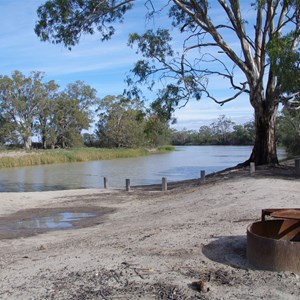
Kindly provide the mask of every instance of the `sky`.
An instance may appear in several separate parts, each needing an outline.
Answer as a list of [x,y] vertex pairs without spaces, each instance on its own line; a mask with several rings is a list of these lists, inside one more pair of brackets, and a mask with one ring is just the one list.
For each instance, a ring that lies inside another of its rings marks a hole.
[[[138,58],[134,50],[127,46],[128,34],[134,32],[138,29],[142,32],[146,30],[151,26],[158,27],[157,22],[164,22],[163,16],[151,24],[144,19],[145,8],[141,5],[127,15],[124,23],[117,26],[117,31],[111,40],[102,43],[98,36],[83,36],[79,44],[69,50],[62,45],[54,45],[47,42],[41,42],[34,32],[34,26],[38,19],[35,11],[46,0],[0,0],[0,74],[10,76],[16,69],[27,75],[32,71],[41,71],[45,73],[44,81],[53,80],[63,89],[67,84],[80,80],[96,89],[98,97],[103,97],[107,95],[121,95],[126,87],[125,78]],[[250,105],[247,94],[221,107],[209,99],[202,97],[200,101],[191,100],[186,106],[176,111],[175,115],[177,122],[173,127],[180,130],[184,128],[198,130],[200,126],[212,124],[220,115],[225,115],[238,124],[244,123],[253,119],[253,110]],[[215,97],[221,100],[228,94],[228,86],[219,78],[216,82],[211,82],[212,90]],[[141,4],[145,1],[136,1]]]

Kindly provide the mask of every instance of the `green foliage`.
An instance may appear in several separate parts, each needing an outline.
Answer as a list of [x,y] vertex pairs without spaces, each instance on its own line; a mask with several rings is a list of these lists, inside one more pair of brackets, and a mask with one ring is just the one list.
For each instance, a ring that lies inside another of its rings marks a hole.
[[119,148],[121,147],[132,148],[139,147],[144,144],[144,127],[145,125],[143,117],[143,107],[141,102],[137,100],[129,100],[121,96],[107,96],[101,100],[98,108],[99,114],[99,121],[97,125],[97,131],[96,133],[100,141],[100,145],[107,147],[115,147]]
[[2,112],[1,113],[1,108],[0,111],[0,146],[5,144],[7,143],[18,144],[18,138],[15,132],[15,129],[13,125],[13,122],[11,122],[9,117]]
[[92,115],[91,106],[95,104],[96,100],[96,90],[80,81],[78,81],[73,84],[69,84],[64,91],[59,94],[55,100],[55,107],[51,121],[52,127],[56,133],[57,140],[56,141],[62,148],[82,145],[83,141],[81,135],[81,131],[84,129],[88,129],[92,120]]
[[154,58],[162,62],[164,62],[168,56],[173,56],[173,51],[170,44],[172,40],[168,30],[164,29],[158,29],[155,33],[153,30],[149,30],[142,35],[136,33],[130,34],[128,43],[131,47],[135,42],[137,45],[139,50],[145,58],[149,59],[149,58],[153,59]]
[[167,145],[165,146],[161,146],[159,147],[159,151],[162,152],[174,151],[175,149],[175,147],[171,145]]
[[[195,60],[195,68],[187,61],[184,54],[180,57],[172,48],[172,39],[168,29],[158,29],[157,31],[149,30],[142,35],[135,33],[131,34],[129,38],[129,45],[132,47],[137,47],[137,53],[141,53],[143,60],[139,60],[131,71],[136,80],[131,79],[127,80],[131,88],[135,91],[136,96],[138,90],[136,84],[147,84],[151,91],[154,87],[157,79],[155,75],[162,79],[166,79],[166,85],[157,92],[157,98],[154,103],[159,103],[170,120],[174,110],[183,100],[186,101],[192,97],[198,100],[201,98],[203,88],[206,84],[205,80],[197,74],[196,67],[200,69],[198,64],[198,60]],[[189,71],[185,70],[186,67]]]
[[216,143],[215,140],[216,140],[213,134],[213,130],[212,130],[211,126],[201,126],[199,129],[198,133],[198,137],[194,137],[194,140],[196,140],[198,139],[199,143],[202,144],[208,145],[209,144]]
[[253,122],[248,122],[242,125],[234,125],[233,127],[233,131],[231,132],[230,139],[231,140],[230,143],[236,145],[250,145],[254,144],[255,131],[254,124]]
[[296,155],[300,155],[300,111],[294,110],[283,109],[281,114],[278,119],[277,130],[278,142],[282,144],[286,149],[289,155],[295,156]]
[[29,76],[27,77],[18,71],[14,71],[11,77],[7,76],[0,76],[0,98],[1,110],[6,121],[6,127],[9,132],[14,132],[21,138],[25,148],[28,149],[31,147],[31,137],[33,132],[35,119],[38,114],[38,110],[39,104],[43,99],[47,97],[48,91],[48,87],[52,85],[50,83],[42,84],[43,74],[40,72],[31,72]]
[[294,31],[284,36],[280,36],[279,34],[275,34],[270,40],[267,46],[267,50],[270,58],[270,61],[273,72],[278,76],[281,86],[283,92],[290,93],[299,92],[300,82],[300,56],[299,49],[295,49],[293,46],[293,43],[296,37],[299,33]]
[[124,13],[133,6],[130,1],[126,1],[123,5],[119,5],[118,1],[112,0],[103,1],[95,0],[56,0],[52,1],[46,1],[45,4],[40,6],[37,12],[39,19],[35,27],[35,31],[42,41],[49,41],[56,44],[59,43],[63,43],[66,47],[70,48],[79,42],[79,40],[82,34],[93,34],[97,31],[101,36],[102,40],[106,40],[110,38],[115,31],[113,26],[107,25],[109,24],[118,21],[122,22]]
[[109,147],[121,147],[132,148],[144,146],[154,146],[163,145],[167,143],[169,139],[169,131],[168,122],[160,117],[159,113],[153,109],[146,110],[142,102],[137,99],[131,100],[120,95],[118,96],[107,96],[101,100],[98,108],[99,116],[98,114],[99,120],[97,124],[96,136],[98,137],[100,146]]
[[58,93],[58,86],[53,80],[46,83],[42,82],[43,76],[42,72],[33,72],[27,77],[17,70],[10,76],[0,76],[0,110],[1,114],[0,123],[0,130],[1,138],[0,143],[7,143],[19,144],[20,139],[26,149],[30,149],[31,145],[31,140],[33,133],[40,136],[43,148],[47,148],[50,144],[53,148],[57,143],[63,148],[82,144],[81,130],[88,129],[92,120],[92,113],[91,108],[97,99],[96,96],[96,90],[80,81],[68,85],[64,91]]
[[225,115],[221,115],[215,123],[214,121],[211,125],[213,132],[214,136],[216,139],[218,144],[226,145],[229,144],[230,140],[230,133],[232,132],[232,128],[235,123],[231,121],[231,119],[226,117]]
[[168,123],[164,121],[161,120],[157,114],[153,113],[149,113],[147,117],[144,130],[145,138],[145,145],[148,146],[159,146],[164,145],[170,143],[171,138],[170,137],[171,135]]
[[99,142],[95,133],[85,133],[81,136],[83,137],[83,142],[85,146],[90,147],[94,147],[99,146]]
[[55,131],[54,130],[52,124],[53,115],[56,107],[56,100],[55,102],[57,96],[58,86],[54,81],[51,81],[45,85],[45,89],[47,92],[38,104],[37,111],[35,126],[35,132],[41,136],[42,148],[46,149],[48,144],[54,145],[56,141]]
[[255,133],[254,128],[254,122],[248,122],[242,125],[237,125],[228,118],[223,115],[221,115],[216,122],[211,123],[210,126],[201,126],[198,131],[194,130],[190,130],[184,129],[179,131],[175,130],[172,131],[172,144],[177,145],[252,145],[254,141],[254,137]]

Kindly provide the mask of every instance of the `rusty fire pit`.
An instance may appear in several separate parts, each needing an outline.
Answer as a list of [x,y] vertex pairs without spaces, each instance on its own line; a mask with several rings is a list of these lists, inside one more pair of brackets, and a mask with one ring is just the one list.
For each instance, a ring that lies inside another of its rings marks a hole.
[[[249,263],[259,269],[275,271],[288,271],[300,273],[300,211],[299,207],[294,209],[266,209],[262,210],[262,219],[261,221],[250,224],[247,229],[247,257]],[[268,215],[277,219],[266,220],[264,216]]]

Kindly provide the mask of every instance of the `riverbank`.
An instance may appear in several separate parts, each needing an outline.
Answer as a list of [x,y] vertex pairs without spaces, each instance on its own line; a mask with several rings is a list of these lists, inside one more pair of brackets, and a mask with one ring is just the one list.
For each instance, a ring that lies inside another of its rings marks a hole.
[[61,163],[85,162],[95,160],[107,160],[121,158],[128,158],[163,153],[174,150],[174,146],[163,146],[158,148],[146,149],[136,149],[114,148],[114,149],[86,147],[66,149],[38,150],[18,150],[0,151],[0,168],[20,167]]
[[[248,169],[229,170],[210,176],[204,185],[194,180],[173,186],[171,190],[165,193],[142,188],[134,189],[128,193],[119,190],[77,190],[29,193],[2,193],[0,204],[1,219],[5,218],[5,222],[29,215],[32,211],[36,215],[47,210],[60,209],[65,210],[77,208],[82,211],[103,209],[103,213],[90,224],[83,224],[81,228],[50,231],[42,234],[0,240],[0,299],[178,299],[299,299],[300,280],[299,275],[289,272],[279,272],[259,271],[248,265],[246,258],[246,229],[249,224],[260,218],[261,209],[269,207],[299,207],[300,180],[293,177],[292,167],[284,166],[278,168],[262,168],[250,177]],[[202,282],[199,287],[192,285],[193,282]]]

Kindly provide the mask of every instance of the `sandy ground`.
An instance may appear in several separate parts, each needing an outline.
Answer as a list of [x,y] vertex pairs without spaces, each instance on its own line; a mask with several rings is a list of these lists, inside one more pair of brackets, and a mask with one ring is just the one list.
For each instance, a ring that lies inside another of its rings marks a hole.
[[[261,170],[250,176],[249,171],[227,172],[208,178],[206,183],[188,182],[174,185],[172,190],[164,193],[151,188],[134,189],[130,192],[106,190],[81,190],[29,193],[0,193],[0,299],[300,299],[300,282],[299,275],[292,272],[276,272],[256,270],[247,263],[246,254],[246,229],[249,224],[260,219],[261,209],[272,207],[300,207],[300,179],[295,179],[290,170],[284,169],[274,174],[273,170]],[[12,224],[31,215],[41,215],[51,211],[95,211],[98,215],[88,221],[76,223],[72,229],[46,231],[15,231]],[[201,287],[196,287],[192,283],[201,281]]]

